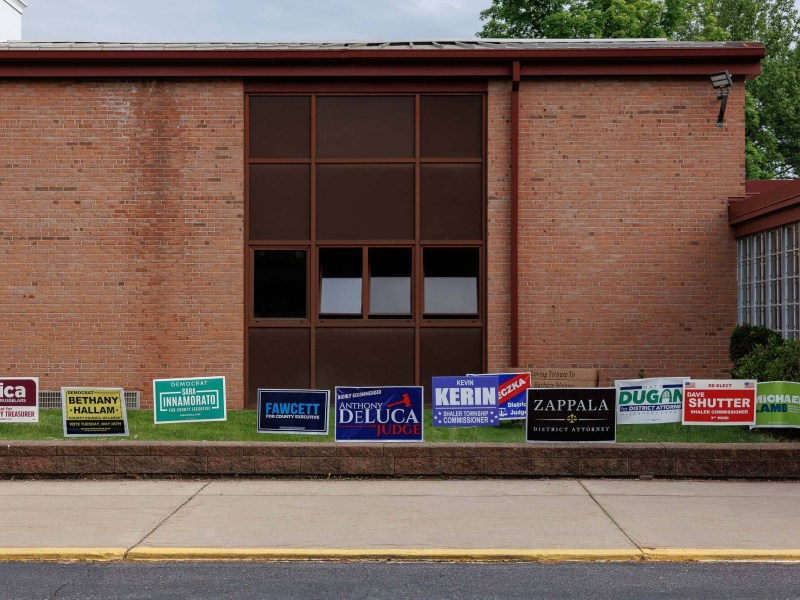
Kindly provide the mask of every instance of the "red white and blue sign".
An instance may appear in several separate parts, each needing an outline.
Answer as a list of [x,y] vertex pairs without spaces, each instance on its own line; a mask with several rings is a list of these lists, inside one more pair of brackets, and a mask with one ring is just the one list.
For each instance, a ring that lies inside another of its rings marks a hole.
[[527,412],[527,403],[526,390],[530,388],[531,384],[531,373],[499,373],[497,374],[489,374],[499,377],[498,394],[498,400],[499,418],[501,421],[506,420],[525,420]]
[[433,425],[448,427],[499,426],[498,392],[500,377],[496,375],[468,375],[457,377],[432,377],[433,403]]
[[335,389],[335,411],[336,417],[335,440],[345,442],[423,442],[423,388],[418,386],[408,387],[337,387]]
[[258,389],[258,416],[257,429],[258,433],[309,434],[324,435],[328,434],[329,390],[295,390],[273,389]]

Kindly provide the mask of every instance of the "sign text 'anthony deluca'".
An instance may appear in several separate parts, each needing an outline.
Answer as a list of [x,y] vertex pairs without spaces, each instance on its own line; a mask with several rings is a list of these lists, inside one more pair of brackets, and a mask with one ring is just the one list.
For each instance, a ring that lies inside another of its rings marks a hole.
[[335,393],[336,399],[336,426],[335,437],[336,441],[423,441],[423,387],[336,387]]

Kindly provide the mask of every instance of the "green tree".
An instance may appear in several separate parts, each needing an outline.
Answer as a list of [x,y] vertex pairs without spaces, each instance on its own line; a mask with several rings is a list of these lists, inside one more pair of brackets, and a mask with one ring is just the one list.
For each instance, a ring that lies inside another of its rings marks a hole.
[[800,33],[800,20],[792,0],[573,0],[492,0],[492,5],[480,13],[484,24],[479,36],[487,38],[582,38],[663,37],[675,40],[713,41],[718,40],[739,40],[760,41],[765,44],[767,55],[762,64],[762,75],[746,84],[746,155],[747,177],[754,179],[800,176]]

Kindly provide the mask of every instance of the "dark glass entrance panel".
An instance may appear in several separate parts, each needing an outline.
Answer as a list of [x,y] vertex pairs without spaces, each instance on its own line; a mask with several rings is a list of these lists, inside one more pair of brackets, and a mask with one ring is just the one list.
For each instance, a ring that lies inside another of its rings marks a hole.
[[310,330],[303,328],[249,328],[249,351],[247,408],[256,408],[257,388],[294,389],[308,389],[310,385]]
[[421,169],[421,239],[426,240],[479,240],[483,238],[482,223],[482,166],[478,164],[459,164],[422,164]]
[[410,158],[414,156],[414,98],[410,96],[326,96],[317,98],[317,158]]
[[456,376],[483,372],[482,350],[483,344],[483,336],[481,328],[453,328],[421,328],[421,355],[422,375],[421,384],[425,386],[425,392],[426,404],[430,401],[431,378],[435,376]]
[[458,375],[485,371],[486,275],[486,93],[473,83],[425,82],[427,92],[414,92],[412,82],[393,81],[384,91],[379,79],[364,84],[369,91],[349,92],[346,80],[320,82],[325,91],[315,92],[311,81],[264,83],[264,91],[251,91],[247,97],[245,181],[247,206],[246,263],[249,275],[246,284],[247,406],[254,406],[257,387],[333,389],[337,385],[355,386],[424,385],[428,392],[433,375]]
[[318,165],[317,170],[317,239],[322,240],[406,240],[414,238],[414,165],[354,165]]
[[307,275],[307,252],[303,250],[254,250],[253,301],[253,319],[301,319],[307,317],[307,293],[306,289]]
[[337,385],[343,386],[398,385],[414,385],[414,330],[410,328],[337,328],[317,328],[317,368],[316,379],[318,388],[332,390]]
[[482,96],[421,96],[421,155],[425,158],[481,158],[483,153],[482,128]]
[[307,96],[297,97],[283,97],[279,96],[269,97],[255,96],[250,98],[249,125],[249,141],[250,158],[258,159],[275,158],[308,158],[310,154],[311,99]]
[[249,236],[251,240],[306,240],[310,238],[310,167],[306,165],[280,165],[256,164],[250,166]]

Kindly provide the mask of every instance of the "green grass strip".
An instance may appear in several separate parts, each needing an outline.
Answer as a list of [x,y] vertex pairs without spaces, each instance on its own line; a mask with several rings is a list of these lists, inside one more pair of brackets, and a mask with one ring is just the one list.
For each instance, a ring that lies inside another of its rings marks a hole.
[[[270,442],[333,442],[333,417],[331,413],[330,435],[303,435],[258,434],[256,430],[256,413],[252,410],[229,410],[227,422],[190,423],[154,425],[152,410],[134,410],[128,412],[130,437],[65,438],[72,440],[145,441],[247,441]],[[622,425],[617,427],[617,442],[733,443],[780,442],[787,441],[786,436],[776,437],[765,431],[733,426],[683,426],[679,423],[649,425]],[[503,422],[499,427],[483,427],[453,428],[432,426],[430,409],[425,409],[424,437],[426,442],[439,443],[473,443],[478,442],[525,443],[524,421]],[[0,440],[64,440],[61,410],[40,410],[40,423],[33,424],[0,423]]]

